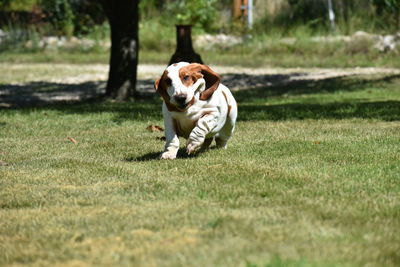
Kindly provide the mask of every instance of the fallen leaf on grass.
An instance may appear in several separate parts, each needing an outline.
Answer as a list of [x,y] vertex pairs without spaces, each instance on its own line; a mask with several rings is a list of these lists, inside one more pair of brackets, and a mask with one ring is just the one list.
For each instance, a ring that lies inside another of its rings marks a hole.
[[319,141],[314,141],[315,144],[318,145],[320,144]]
[[84,239],[84,234],[82,233],[76,233],[73,237],[72,239],[76,242],[82,242]]
[[6,166],[7,164],[7,163],[1,160],[0,161],[0,166]]
[[67,138],[76,145],[77,144],[79,143],[74,139],[75,138],[70,137]]
[[165,130],[160,126],[154,125],[150,125],[146,128],[150,131],[153,132],[160,132]]

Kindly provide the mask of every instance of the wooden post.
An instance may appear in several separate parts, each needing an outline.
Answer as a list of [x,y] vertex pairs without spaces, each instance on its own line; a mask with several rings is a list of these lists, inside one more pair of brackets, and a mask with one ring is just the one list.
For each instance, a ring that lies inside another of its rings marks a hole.
[[185,62],[194,63],[198,63],[202,64],[203,63],[201,58],[199,54],[195,53],[195,52],[192,45],[191,32],[192,25],[176,25],[177,43],[177,48],[170,60],[169,65],[183,61]]
[[241,2],[243,1],[239,0],[233,0],[232,15],[233,20],[237,20],[240,19],[242,13],[241,12]]

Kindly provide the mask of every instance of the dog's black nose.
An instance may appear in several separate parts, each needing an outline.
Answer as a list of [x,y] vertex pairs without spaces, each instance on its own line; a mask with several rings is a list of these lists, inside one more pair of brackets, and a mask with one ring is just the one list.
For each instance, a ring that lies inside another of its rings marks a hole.
[[184,94],[181,94],[177,95],[174,97],[177,103],[181,105],[183,105],[185,103],[186,99],[187,96]]

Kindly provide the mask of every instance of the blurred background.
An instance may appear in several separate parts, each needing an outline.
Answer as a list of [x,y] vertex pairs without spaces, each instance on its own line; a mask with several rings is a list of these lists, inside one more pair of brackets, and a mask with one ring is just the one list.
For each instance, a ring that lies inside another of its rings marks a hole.
[[[202,56],[204,62],[210,64],[222,64],[252,66],[268,65],[285,67],[302,66],[346,67],[351,66],[385,66],[398,67],[400,47],[400,0],[261,0],[247,1],[225,0],[221,1],[209,0],[176,1],[172,0],[148,0],[139,2],[139,63],[167,63],[176,48],[176,24],[191,24],[194,49]],[[110,38],[110,27],[101,4],[97,1],[81,0],[0,0],[0,58],[9,61],[92,62],[105,63],[109,62]],[[249,1],[254,9],[248,10]],[[252,18],[249,26],[249,14]]]

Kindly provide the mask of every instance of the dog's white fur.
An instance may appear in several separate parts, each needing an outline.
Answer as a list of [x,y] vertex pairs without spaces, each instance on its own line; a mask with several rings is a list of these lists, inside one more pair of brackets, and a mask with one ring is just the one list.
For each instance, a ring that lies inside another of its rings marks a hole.
[[187,139],[186,148],[187,153],[190,154],[197,152],[201,147],[207,148],[215,137],[217,147],[222,147],[226,148],[227,142],[233,133],[237,116],[237,104],[229,89],[220,82],[220,78],[218,74],[211,70],[208,66],[195,63],[191,64],[183,62],[169,66],[155,83],[155,88],[164,100],[162,108],[164,120],[166,140],[165,150],[160,156],[161,159],[175,159],[180,144],[178,136],[182,136]]

